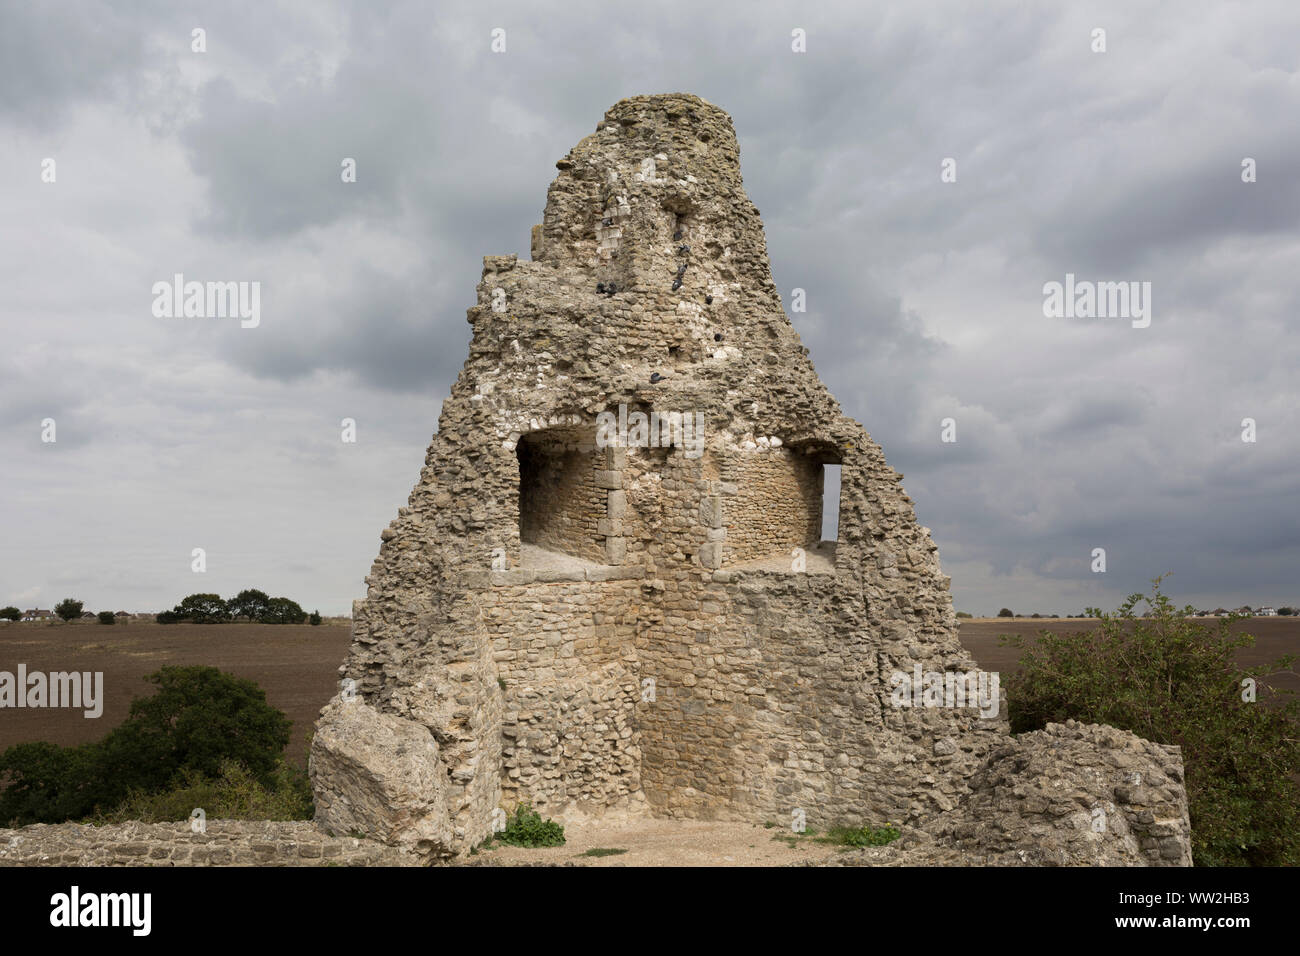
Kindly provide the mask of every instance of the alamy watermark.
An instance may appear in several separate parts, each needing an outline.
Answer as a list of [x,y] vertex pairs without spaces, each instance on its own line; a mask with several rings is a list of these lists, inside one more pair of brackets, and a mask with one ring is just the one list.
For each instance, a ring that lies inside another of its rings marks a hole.
[[161,280],[153,284],[151,291],[153,295],[152,314],[157,318],[217,318],[238,317],[242,328],[256,328],[260,323],[260,281],[185,281],[183,273],[176,273],[171,281]]
[[916,663],[911,674],[898,670],[890,676],[891,701],[895,707],[957,708],[978,707],[981,717],[987,719],[996,718],[1000,709],[1000,676],[998,672],[980,671],[957,672],[953,671],[937,671],[923,672],[921,665]]
[[103,711],[103,672],[55,672],[27,671],[27,664],[18,664],[17,673],[0,670],[0,708],[64,708],[83,709],[85,719],[99,718]]
[[1076,281],[1074,273],[1066,273],[1065,282],[1049,281],[1043,285],[1043,315],[1050,318],[1129,318],[1133,328],[1147,328],[1151,322],[1151,281],[1094,282],[1089,280]]
[[617,415],[612,411],[603,411],[596,416],[596,444],[598,448],[615,447],[679,447],[683,449],[685,458],[701,458],[705,440],[705,419],[702,412],[652,412],[648,415],[639,411],[628,412],[626,404],[619,404]]

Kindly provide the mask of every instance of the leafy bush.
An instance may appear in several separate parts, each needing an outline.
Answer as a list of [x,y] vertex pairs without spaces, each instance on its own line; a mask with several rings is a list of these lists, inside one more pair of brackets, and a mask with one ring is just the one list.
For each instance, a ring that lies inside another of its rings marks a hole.
[[[1182,747],[1191,817],[1194,861],[1199,865],[1295,865],[1300,862],[1300,787],[1292,777],[1300,767],[1300,706],[1291,691],[1269,691],[1262,678],[1290,667],[1296,659],[1291,654],[1255,671],[1241,668],[1233,661],[1236,650],[1254,644],[1254,637],[1231,633],[1234,616],[1203,624],[1191,619],[1193,608],[1177,609],[1162,592],[1157,578],[1150,597],[1132,594],[1113,615],[1088,609],[1100,621],[1095,631],[1066,636],[1042,631],[1021,658],[1021,670],[1007,682],[1011,727],[1016,734],[1068,719],[1112,725],[1160,743]],[[1259,686],[1271,695],[1269,702],[1246,701],[1245,687]],[[1002,636],[1001,644],[1024,648],[1023,638]],[[1149,605],[1143,616],[1133,610],[1140,601]]]
[[17,607],[11,606],[0,608],[0,619],[6,619],[12,621],[19,621],[21,618],[21,612]]
[[165,611],[157,614],[154,618],[158,624],[174,624],[186,620],[183,616],[173,611]]
[[21,826],[33,823],[58,823],[82,817],[99,803],[112,801],[109,781],[104,780],[102,756],[98,743],[65,748],[45,741],[13,745],[0,756],[0,779],[8,778],[9,784],[0,795],[0,826]]
[[46,743],[18,744],[0,755],[0,779],[9,783],[0,796],[0,824],[56,823],[87,816],[100,808],[117,807],[134,791],[154,794],[176,785],[189,770],[209,778],[219,778],[224,761],[236,760],[264,787],[275,789],[281,753],[288,741],[291,722],[278,710],[266,703],[264,692],[254,683],[206,666],[164,668],[146,678],[158,686],[155,695],[133,699],[127,719],[98,742],[68,748]]
[[560,846],[565,844],[564,827],[555,821],[543,819],[539,813],[526,804],[519,804],[513,815],[508,818],[506,828],[494,837],[497,842],[515,846],[534,848]]
[[169,789],[153,793],[134,788],[122,803],[111,812],[97,814],[91,821],[97,824],[117,823],[135,820],[146,822],[164,822],[187,820],[195,808],[202,808],[209,819],[270,820],[310,820],[314,813],[311,789],[305,772],[280,759],[270,785],[263,783],[236,760],[224,759],[217,777],[209,777],[194,769],[185,769]]
[[996,617],[1001,617],[1010,618],[1015,617],[1013,613],[1010,609],[1003,607],[1005,608],[1000,609]]
[[102,611],[97,614],[98,623],[102,625],[113,625],[117,621],[114,612],[108,611]]
[[960,619],[968,619],[972,618],[972,614],[968,612],[962,612],[960,611],[956,613],[956,617]]
[[71,598],[67,598],[55,605],[54,610],[57,615],[65,621],[70,621],[80,617],[83,610],[83,602]]
[[309,618],[309,624],[312,626],[319,626],[322,622],[322,618],[318,611],[313,611]]

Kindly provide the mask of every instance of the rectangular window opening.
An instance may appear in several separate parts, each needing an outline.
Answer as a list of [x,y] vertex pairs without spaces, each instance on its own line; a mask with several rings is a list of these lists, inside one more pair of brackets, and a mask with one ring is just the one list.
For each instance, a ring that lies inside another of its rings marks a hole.
[[825,463],[822,467],[822,513],[821,540],[825,542],[837,542],[838,536],[841,478],[841,464]]

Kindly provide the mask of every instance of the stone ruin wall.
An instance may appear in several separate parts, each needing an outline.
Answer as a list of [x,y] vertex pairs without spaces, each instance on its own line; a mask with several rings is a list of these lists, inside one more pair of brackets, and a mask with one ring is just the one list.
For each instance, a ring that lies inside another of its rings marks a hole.
[[[859,425],[843,417],[812,369],[771,283],[756,210],[742,194],[721,203],[717,218],[652,202],[603,205],[646,213],[614,215],[623,260],[588,269],[597,242],[564,209],[578,183],[562,159],[530,261],[488,256],[469,321],[475,330],[469,360],[445,407],[421,481],[388,533],[356,619],[356,643],[344,672],[358,680],[365,700],[417,720],[428,709],[429,681],[406,687],[418,658],[420,673],[462,668],[462,695],[498,699],[501,738],[500,791],[463,794],[459,818],[482,829],[502,793],[531,801],[555,815],[640,804],[683,816],[788,816],[794,806],[862,822],[919,810],[933,801],[909,799],[916,785],[898,779],[890,761],[906,754],[913,775],[934,777],[936,793],[959,792],[934,741],[962,734],[971,715],[883,713],[877,693],[864,693],[854,682],[922,660],[974,669],[955,640],[955,618],[928,532],[916,525],[895,473]],[[606,566],[644,574],[633,586],[601,581],[539,581],[520,565],[517,444],[557,429],[594,435],[596,414],[621,401],[634,408],[705,411],[711,447],[694,462],[675,449],[607,449],[606,469],[590,469],[607,498],[605,516],[582,510],[583,541],[551,542],[589,561],[598,556],[584,538],[594,515]],[[798,572],[730,573],[722,568],[815,543],[820,531],[821,461],[843,462],[837,575],[821,584]],[[753,351],[740,382],[690,384],[660,397],[646,385],[651,367],[666,375],[680,362],[714,363],[730,374],[744,348]],[[478,770],[493,748],[490,716],[470,733],[446,740],[444,759]],[[688,296],[656,277],[675,274],[673,233],[684,228],[705,259],[687,272]],[[636,375],[604,375],[581,367],[592,355],[655,356]],[[428,630],[439,614],[411,609],[438,595],[441,614],[467,621],[451,645]],[[734,163],[734,136],[724,115],[709,108],[703,129]],[[453,541],[464,562],[431,545],[423,549],[430,569],[403,559],[429,539]],[[613,297],[591,295],[600,274],[627,290]],[[744,448],[744,442],[773,435],[784,448]],[[640,680],[656,681],[656,701],[640,701]],[[506,553],[508,571],[486,569],[496,548]],[[792,384],[773,371],[791,364],[800,372]],[[504,293],[510,312],[493,312],[493,297]],[[815,447],[829,454],[802,456],[795,447]],[[472,499],[469,515],[449,504]]]
[[[456,854],[490,836],[494,810],[525,800],[557,819],[632,813],[784,822],[802,808],[810,825],[925,822],[950,811],[969,795],[973,770],[1005,738],[1005,719],[980,720],[974,709],[898,709],[888,701],[888,677],[896,671],[975,671],[975,664],[957,641],[955,615],[933,543],[879,448],[838,406],[818,379],[772,285],[759,215],[740,187],[736,140],[727,115],[694,97],[677,95],[624,100],[558,165],[542,224],[532,231],[533,261],[487,256],[470,322],[469,357],[444,406],[419,482],[388,529],[354,616],[354,644],[339,674],[355,681],[361,704],[371,712],[429,728],[446,779],[445,807],[454,834],[444,851]],[[705,412],[707,447],[698,459],[671,448],[591,448],[597,413],[630,409]],[[820,533],[822,464],[842,465],[838,539],[824,574],[749,563],[815,544]],[[520,506],[520,444],[548,447],[561,463],[550,482]],[[529,537],[562,555],[535,568],[524,561]],[[316,777],[317,792],[346,805],[348,783]]]

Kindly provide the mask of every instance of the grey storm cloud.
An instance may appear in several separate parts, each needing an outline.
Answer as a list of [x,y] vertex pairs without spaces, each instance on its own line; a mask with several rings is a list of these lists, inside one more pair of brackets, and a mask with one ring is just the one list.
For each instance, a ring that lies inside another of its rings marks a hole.
[[[0,270],[7,349],[0,365],[0,432],[6,439],[6,548],[0,577],[15,596],[57,600],[70,587],[95,604],[161,609],[191,591],[260,586],[334,613],[348,610],[392,512],[404,502],[470,338],[466,319],[485,254],[528,254],[529,228],[540,220],[555,163],[625,95],[691,91],[726,109],[735,119],[747,192],[763,213],[775,281],[788,308],[798,287],[808,308],[790,316],[828,386],[883,447],[936,540],[959,608],[1075,611],[1113,602],[1167,571],[1176,596],[1199,604],[1298,603],[1300,414],[1297,262],[1300,202],[1297,62],[1300,8],[1284,0],[1238,8],[1159,2],[1058,5],[666,3],[658,5],[248,2],[225,4],[5,4],[0,22]],[[152,317],[149,289],[179,272],[194,280],[259,280],[264,302],[260,326]],[[1146,330],[1118,318],[1056,319],[1043,316],[1043,285],[1072,273],[1087,280],[1151,282],[1154,314]],[[192,546],[208,548],[211,571],[199,589],[187,567]],[[39,442],[42,418],[59,420],[58,446]],[[1107,548],[1108,574],[1089,572],[1091,548]],[[40,183],[42,158],[58,159],[58,183]],[[338,441],[342,418],[358,422],[357,445]],[[807,30],[808,53],[790,52],[793,28]],[[1244,417],[1258,420],[1258,442],[1239,440]],[[1107,29],[1108,51],[1091,52],[1091,30]],[[490,52],[493,28],[506,29],[507,52]],[[192,29],[206,30],[207,53],[190,51]],[[1257,161],[1258,182],[1241,182],[1243,158]],[[357,182],[340,181],[343,159],[356,159]],[[957,182],[939,181],[946,158],[956,160]],[[945,418],[956,421],[956,443],[939,439]],[[77,539],[74,560],[50,542]]]

